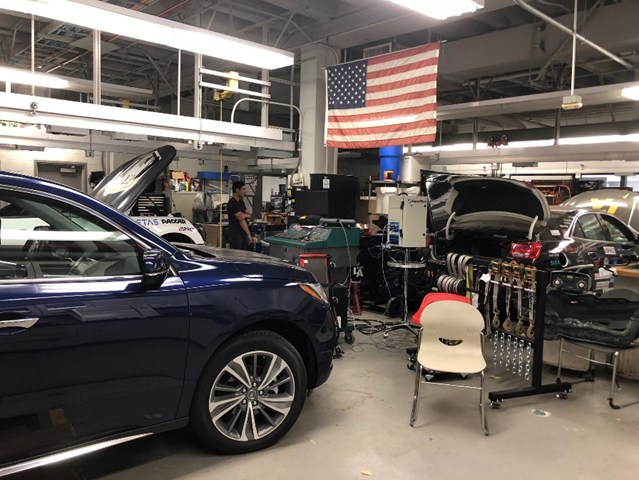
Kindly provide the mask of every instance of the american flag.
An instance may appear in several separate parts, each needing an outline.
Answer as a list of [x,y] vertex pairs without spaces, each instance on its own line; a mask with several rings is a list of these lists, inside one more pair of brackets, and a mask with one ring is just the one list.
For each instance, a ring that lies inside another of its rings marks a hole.
[[440,44],[436,43],[364,60],[337,65],[326,69],[327,99],[326,143],[328,147],[357,149],[425,143],[436,141],[436,109],[437,73]]

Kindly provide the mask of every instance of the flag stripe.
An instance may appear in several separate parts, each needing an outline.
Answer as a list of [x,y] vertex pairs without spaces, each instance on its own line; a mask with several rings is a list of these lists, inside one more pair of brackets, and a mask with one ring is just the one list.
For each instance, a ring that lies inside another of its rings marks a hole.
[[[369,72],[367,76],[368,80],[372,80],[385,77],[391,75],[410,72],[422,68],[435,67],[435,71],[439,61],[438,57],[434,57],[414,63],[401,65],[400,66],[390,65],[386,68],[382,70],[372,71],[369,67]],[[392,64],[396,62],[388,62]]]
[[327,143],[327,147],[349,149],[360,149],[375,148],[389,146],[398,146],[414,144],[430,143],[436,140],[436,133],[431,134],[381,140],[370,142],[372,141],[335,141],[329,140]]
[[[404,77],[398,81],[394,81],[381,85],[370,86],[369,84],[367,87],[367,93],[375,93],[403,88],[414,85],[436,81],[438,75],[434,74],[421,76],[413,77]],[[393,77],[401,77],[407,74],[401,74],[403,75]]]
[[[436,104],[432,103],[415,107],[390,110],[386,112],[382,112],[371,114],[347,115],[332,115],[328,117],[329,126],[332,123],[344,122],[369,121],[373,121],[377,119],[392,118],[398,116],[416,115],[427,112],[433,112],[436,119]],[[364,111],[369,109],[360,109]]]
[[396,60],[391,60],[376,64],[372,65],[367,65],[367,69],[368,73],[381,71],[393,68],[399,67],[416,63],[433,58],[438,59],[439,55],[439,51],[433,51],[425,53],[419,54],[412,57]]
[[428,67],[411,72],[401,73],[394,75],[390,75],[380,78],[367,81],[367,86],[369,90],[372,87],[377,87],[385,85],[394,82],[398,82],[407,79],[431,75],[436,78],[437,72],[437,66],[433,67]]
[[434,43],[425,46],[417,47],[410,49],[403,50],[399,52],[389,54],[371,58],[368,61],[369,65],[377,65],[382,64],[388,62],[409,58],[424,53],[432,51],[439,50],[439,43]]
[[[436,102],[436,89],[415,92],[394,97],[384,98],[375,100],[371,100],[366,102],[367,106],[371,107],[375,107],[386,106],[394,104],[401,102],[412,101],[420,100],[420,103],[428,101]],[[429,97],[434,97],[430,100]]]
[[361,120],[352,122],[346,121],[328,122],[328,129],[345,129],[366,128],[390,125],[403,124],[417,122],[424,120],[436,120],[436,112],[432,111],[424,112],[417,115],[396,115],[382,119],[378,118],[374,118],[366,121]]
[[375,127],[363,128],[341,128],[328,129],[328,134],[335,138],[345,136],[350,137],[357,136],[362,139],[371,135],[388,134],[402,132],[412,132],[427,131],[432,128],[436,128],[436,119],[425,119],[427,120],[418,121],[404,122],[399,124]]
[[429,82],[421,85],[415,85],[403,88],[397,89],[393,91],[387,91],[370,94],[366,95],[367,102],[374,100],[396,97],[406,94],[422,91],[436,90],[436,82]]
[[[373,132],[356,133],[349,133],[331,134],[333,139],[345,141],[356,141],[354,140],[367,141],[384,140],[394,138],[415,136],[425,134],[432,134],[436,133],[436,127],[434,122],[432,126],[428,126],[421,128],[405,129],[399,128],[389,131],[370,129]],[[348,129],[346,132],[350,132]]]
[[410,100],[398,102],[393,104],[383,104],[375,106],[352,109],[329,110],[329,115],[336,116],[353,116],[365,114],[377,114],[391,112],[395,111],[399,109],[403,109],[421,106],[424,104],[430,103],[435,104],[436,99],[433,93],[432,98],[425,97],[423,101]]

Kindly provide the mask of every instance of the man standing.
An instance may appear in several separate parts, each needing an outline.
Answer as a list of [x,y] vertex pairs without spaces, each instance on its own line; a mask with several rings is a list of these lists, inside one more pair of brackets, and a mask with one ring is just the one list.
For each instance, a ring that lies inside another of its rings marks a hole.
[[251,215],[246,208],[243,199],[246,195],[246,190],[245,183],[241,181],[235,181],[232,186],[232,197],[228,200],[227,208],[229,228],[230,248],[241,250],[249,250],[249,245],[253,242],[251,234],[248,228],[247,220],[250,219]]

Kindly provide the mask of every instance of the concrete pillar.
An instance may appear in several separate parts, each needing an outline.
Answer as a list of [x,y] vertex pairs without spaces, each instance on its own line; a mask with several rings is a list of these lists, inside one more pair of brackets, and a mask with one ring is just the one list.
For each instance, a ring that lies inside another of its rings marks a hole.
[[309,45],[302,48],[301,59],[300,92],[300,107],[303,119],[302,140],[302,160],[301,169],[304,176],[305,185],[309,185],[309,174],[314,173],[337,173],[337,149],[325,147],[324,141],[325,131],[326,106],[325,73],[324,68],[334,64],[336,58],[327,48],[315,45]]

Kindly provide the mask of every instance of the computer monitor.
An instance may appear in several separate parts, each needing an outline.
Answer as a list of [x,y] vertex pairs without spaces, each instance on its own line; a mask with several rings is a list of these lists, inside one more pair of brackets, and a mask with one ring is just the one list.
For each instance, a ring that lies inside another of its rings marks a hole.
[[328,191],[299,190],[296,194],[295,205],[297,217],[308,216],[313,216],[326,217],[329,213],[329,196]]

